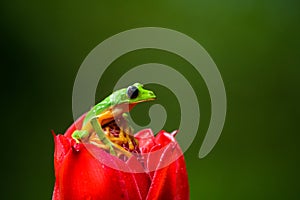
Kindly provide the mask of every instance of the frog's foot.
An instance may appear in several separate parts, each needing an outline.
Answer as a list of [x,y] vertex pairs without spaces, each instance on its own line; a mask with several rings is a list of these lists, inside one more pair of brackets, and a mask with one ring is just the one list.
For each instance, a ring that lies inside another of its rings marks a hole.
[[88,131],[84,130],[75,130],[72,134],[71,138],[72,137],[76,142],[77,143],[79,143],[82,139],[87,137],[89,135]]

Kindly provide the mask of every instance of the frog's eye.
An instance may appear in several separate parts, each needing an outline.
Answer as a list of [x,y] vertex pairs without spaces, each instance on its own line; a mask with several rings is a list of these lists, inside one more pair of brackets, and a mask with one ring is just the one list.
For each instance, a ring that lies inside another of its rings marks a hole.
[[128,98],[133,99],[134,99],[138,96],[139,92],[138,88],[135,86],[129,86],[127,89],[126,95],[127,93]]

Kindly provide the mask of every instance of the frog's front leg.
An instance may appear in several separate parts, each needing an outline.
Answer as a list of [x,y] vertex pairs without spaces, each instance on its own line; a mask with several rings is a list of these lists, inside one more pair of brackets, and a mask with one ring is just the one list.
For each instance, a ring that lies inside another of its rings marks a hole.
[[72,137],[77,143],[81,142],[78,140],[81,140],[89,135],[89,132],[86,130],[76,130],[72,133]]
[[132,134],[134,130],[133,131],[132,125],[131,127],[129,121],[129,117],[128,113],[123,113],[122,116],[124,120],[123,129],[124,129],[126,133],[131,134]]

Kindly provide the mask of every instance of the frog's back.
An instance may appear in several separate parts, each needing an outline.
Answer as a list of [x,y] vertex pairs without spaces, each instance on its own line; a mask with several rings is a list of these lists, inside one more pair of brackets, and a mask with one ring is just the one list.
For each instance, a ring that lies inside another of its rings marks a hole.
[[124,88],[114,92],[99,103],[92,108],[87,114],[84,120],[83,125],[84,126],[92,119],[97,116],[109,109],[113,106],[116,105],[126,102],[128,102],[128,99],[126,95],[126,88]]
[[96,105],[87,113],[83,123],[83,126],[85,126],[90,120],[99,115],[103,112],[104,112],[109,109],[112,105],[110,100],[110,96],[109,96],[104,99],[104,100],[100,102]]

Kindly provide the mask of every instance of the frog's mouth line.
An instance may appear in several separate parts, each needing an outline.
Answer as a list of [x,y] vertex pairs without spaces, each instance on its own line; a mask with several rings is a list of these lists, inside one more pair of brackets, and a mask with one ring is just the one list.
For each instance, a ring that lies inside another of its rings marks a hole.
[[[101,121],[98,122],[100,123],[102,127],[117,119],[117,120],[121,118],[122,118],[123,114],[128,114],[132,108],[136,106],[138,104],[142,102],[145,102],[154,100],[157,98],[151,98],[151,99],[136,101],[138,102],[127,104],[129,103],[118,104],[120,105],[115,106],[109,110],[109,117],[103,117],[106,119],[102,119]],[[118,122],[117,124],[119,124]]]

